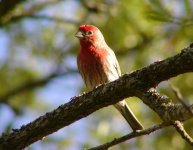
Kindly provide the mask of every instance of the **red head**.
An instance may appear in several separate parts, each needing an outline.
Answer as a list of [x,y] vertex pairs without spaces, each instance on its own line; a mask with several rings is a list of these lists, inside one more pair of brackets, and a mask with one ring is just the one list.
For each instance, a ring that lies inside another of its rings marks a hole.
[[78,30],[78,31],[75,36],[78,38],[79,38],[81,46],[84,47],[91,47],[89,46],[99,47],[105,43],[106,46],[106,44],[104,38],[102,34],[98,28],[92,25],[81,25]]

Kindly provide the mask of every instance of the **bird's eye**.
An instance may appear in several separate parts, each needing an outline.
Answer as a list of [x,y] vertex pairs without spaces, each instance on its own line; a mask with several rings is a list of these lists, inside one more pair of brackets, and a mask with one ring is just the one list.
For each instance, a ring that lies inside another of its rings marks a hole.
[[88,35],[92,35],[92,31],[89,31],[84,34]]

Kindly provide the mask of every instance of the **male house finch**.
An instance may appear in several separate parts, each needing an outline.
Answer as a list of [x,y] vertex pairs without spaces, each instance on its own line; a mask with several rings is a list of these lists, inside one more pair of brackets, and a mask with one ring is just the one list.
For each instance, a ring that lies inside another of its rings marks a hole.
[[[121,74],[119,65],[115,55],[113,51],[106,43],[102,34],[98,28],[92,25],[84,25],[80,26],[78,31],[75,36],[79,39],[81,48],[79,54],[77,58],[77,62],[79,71],[88,89],[91,90],[95,88],[98,85],[112,81],[118,79]],[[126,100],[122,100],[114,105],[127,121],[133,130],[139,130],[143,129],[143,127],[137,119],[125,101]]]

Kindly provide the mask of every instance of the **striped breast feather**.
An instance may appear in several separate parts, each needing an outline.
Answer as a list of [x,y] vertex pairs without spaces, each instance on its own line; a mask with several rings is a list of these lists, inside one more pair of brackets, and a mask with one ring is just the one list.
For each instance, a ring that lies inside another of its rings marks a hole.
[[94,89],[97,86],[104,83],[108,82],[108,79],[104,71],[103,66],[101,62],[102,61],[96,61],[92,59],[93,60],[87,61],[81,61],[83,60],[78,58],[77,61],[79,71],[85,83],[86,87],[90,90]]

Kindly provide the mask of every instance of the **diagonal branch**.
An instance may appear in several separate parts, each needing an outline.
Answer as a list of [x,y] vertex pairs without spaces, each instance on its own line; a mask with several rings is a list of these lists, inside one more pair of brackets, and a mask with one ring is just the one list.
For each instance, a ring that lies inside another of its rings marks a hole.
[[180,91],[178,91],[180,90],[175,87],[170,83],[170,86],[172,90],[175,95],[177,100],[185,107],[186,107],[186,109],[190,111],[190,114],[191,112],[193,116],[193,113],[189,108],[187,104],[183,101],[183,97]]
[[[3,135],[0,139],[0,149],[22,149],[27,146],[60,129],[66,126],[71,124],[76,121],[87,116],[101,108],[105,107],[109,105],[114,104],[123,99],[127,97],[136,96],[140,98],[162,118],[164,122],[169,123],[174,120],[184,121],[193,117],[191,113],[181,104],[173,104],[170,99],[159,95],[155,90],[149,89],[156,86],[160,83],[160,82],[184,73],[193,72],[193,48],[188,47],[188,48],[183,49],[181,53],[169,58],[159,62],[156,62],[150,65],[139,70],[137,70],[129,74],[122,75],[118,80],[112,82],[105,85],[101,85],[92,91],[77,97],[73,97],[71,101],[44,115],[38,118],[32,122],[26,125],[24,125],[19,129],[14,130],[13,132],[7,135]],[[193,105],[189,107],[193,111]]]
[[192,147],[193,145],[193,140],[185,130],[182,123],[179,121],[175,121],[173,124],[173,125],[176,129],[177,132],[181,135],[183,139],[187,141]]

